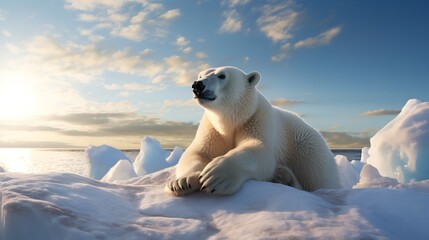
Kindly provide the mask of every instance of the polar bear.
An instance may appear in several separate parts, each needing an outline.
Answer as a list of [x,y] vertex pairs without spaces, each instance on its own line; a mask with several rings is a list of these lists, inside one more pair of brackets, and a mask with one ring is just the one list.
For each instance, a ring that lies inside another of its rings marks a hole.
[[338,172],[334,157],[320,133],[305,122],[300,117],[293,113],[273,106],[258,90],[256,86],[260,80],[260,74],[256,72],[246,73],[235,67],[226,66],[202,71],[192,86],[196,102],[203,107],[205,111],[193,141],[181,157],[176,168],[176,179],[166,184],[165,191],[180,196],[199,190],[209,193],[225,195],[235,193],[246,180],[252,179],[256,180],[278,182],[308,191],[314,191],[321,188],[340,188]]

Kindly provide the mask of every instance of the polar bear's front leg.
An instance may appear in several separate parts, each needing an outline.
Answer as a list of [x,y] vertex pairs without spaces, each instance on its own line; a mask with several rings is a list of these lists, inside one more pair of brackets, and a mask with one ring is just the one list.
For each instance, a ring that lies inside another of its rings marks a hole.
[[199,180],[202,186],[200,190],[210,193],[225,195],[235,193],[242,185],[246,180],[251,179],[266,181],[273,177],[276,165],[276,161],[272,153],[274,151],[270,151],[261,146],[248,146],[246,147],[238,147],[232,150],[223,156],[218,157],[212,160],[203,170],[199,176]]
[[220,194],[225,195],[235,193],[248,178],[241,170],[240,166],[236,164],[237,160],[222,156],[214,159],[209,163],[200,175],[199,179],[202,186],[200,190],[210,193]]

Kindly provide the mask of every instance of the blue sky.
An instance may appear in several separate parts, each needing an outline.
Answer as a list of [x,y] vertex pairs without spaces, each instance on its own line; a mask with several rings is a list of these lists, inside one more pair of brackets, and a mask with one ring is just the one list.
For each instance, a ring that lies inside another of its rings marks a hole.
[[214,1],[87,0],[13,1],[5,0],[0,3],[0,105],[0,147],[80,147],[105,143],[121,148],[136,148],[144,135],[157,137],[165,147],[180,146],[185,147],[192,139],[203,111],[193,102],[190,85],[200,71],[206,68],[227,65],[237,66],[245,71],[259,71],[263,77],[258,89],[274,104],[298,113],[324,135],[331,147],[361,147],[369,144],[369,138],[395,116],[408,99],[413,98],[428,101],[429,77],[429,16],[426,12],[429,6],[425,1],[402,2],[398,1],[238,1],[234,0]]

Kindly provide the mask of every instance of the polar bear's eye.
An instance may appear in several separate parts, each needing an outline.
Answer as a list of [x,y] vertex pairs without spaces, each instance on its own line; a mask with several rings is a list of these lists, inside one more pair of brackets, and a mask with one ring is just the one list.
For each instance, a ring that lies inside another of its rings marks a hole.
[[224,74],[220,74],[219,76],[218,74],[218,78],[223,79],[225,79],[225,75]]

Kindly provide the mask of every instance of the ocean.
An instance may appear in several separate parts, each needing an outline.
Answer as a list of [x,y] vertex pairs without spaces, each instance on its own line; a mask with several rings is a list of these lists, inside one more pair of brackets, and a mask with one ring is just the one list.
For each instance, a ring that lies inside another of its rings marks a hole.
[[[13,172],[34,173],[63,172],[68,172],[83,175],[87,167],[87,162],[84,153],[84,149],[37,149],[15,148],[0,148],[0,167],[3,167],[7,171]],[[349,161],[356,160],[360,160],[361,149],[332,149],[333,155],[343,155],[347,157]],[[121,150],[130,160],[134,161],[140,150],[135,149],[133,150]]]

